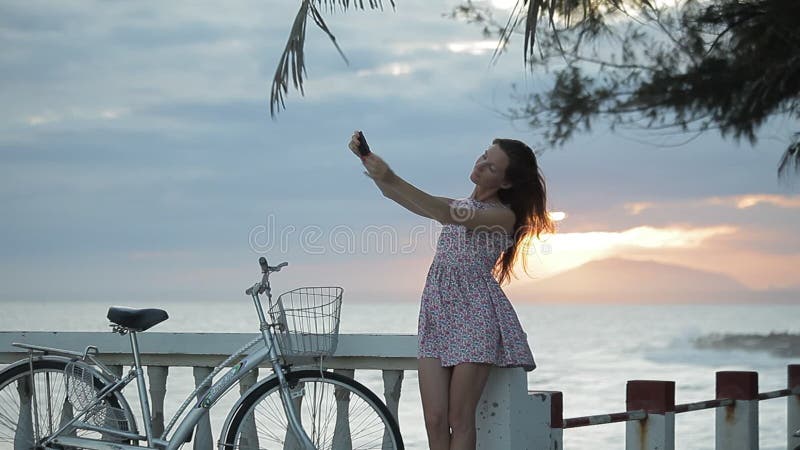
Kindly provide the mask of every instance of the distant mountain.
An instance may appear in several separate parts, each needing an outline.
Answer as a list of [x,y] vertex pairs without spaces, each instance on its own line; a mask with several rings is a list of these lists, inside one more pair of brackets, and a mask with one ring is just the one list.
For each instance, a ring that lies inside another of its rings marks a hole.
[[591,262],[542,280],[512,283],[507,290],[514,298],[537,302],[614,302],[637,303],[663,302],[678,303],[739,302],[800,302],[800,290],[753,290],[727,275],[672,264],[616,258],[610,258]]

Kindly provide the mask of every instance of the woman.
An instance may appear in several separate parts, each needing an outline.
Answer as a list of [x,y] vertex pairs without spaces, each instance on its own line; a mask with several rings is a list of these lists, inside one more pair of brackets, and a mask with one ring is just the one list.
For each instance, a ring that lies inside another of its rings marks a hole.
[[521,367],[530,372],[536,367],[527,339],[514,310],[499,285],[509,280],[515,260],[527,239],[542,232],[554,232],[555,228],[546,211],[546,188],[533,151],[521,141],[497,138],[478,158],[470,175],[475,186],[469,198],[456,200],[429,195],[397,176],[382,159],[373,153],[363,157],[358,152],[359,134],[356,130],[348,147],[361,158],[367,172],[385,196],[416,214],[439,221],[443,226],[422,294],[418,328],[419,346],[419,383],[430,450],[474,449],[476,445],[475,416],[477,405],[492,366]]

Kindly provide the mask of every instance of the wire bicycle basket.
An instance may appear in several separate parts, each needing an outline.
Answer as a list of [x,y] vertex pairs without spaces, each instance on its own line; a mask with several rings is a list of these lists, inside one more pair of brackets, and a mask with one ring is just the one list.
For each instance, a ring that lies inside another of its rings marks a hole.
[[97,393],[95,376],[91,371],[70,361],[66,366],[64,382],[66,398],[61,411],[63,420],[69,419],[79,414],[84,414],[83,421],[91,425],[126,431],[130,429],[124,410],[111,406],[106,400],[92,406],[96,398]]
[[321,357],[328,356],[334,353],[337,347],[343,289],[339,287],[302,287],[285,292],[278,297],[277,301],[270,305],[269,312],[272,322],[278,325],[276,335],[283,356],[294,356]]

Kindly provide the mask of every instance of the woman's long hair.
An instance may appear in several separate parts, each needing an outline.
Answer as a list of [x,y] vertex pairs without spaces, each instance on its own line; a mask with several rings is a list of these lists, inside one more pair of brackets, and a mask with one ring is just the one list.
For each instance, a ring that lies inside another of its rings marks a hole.
[[[513,245],[506,249],[499,258],[494,268],[494,276],[502,284],[508,281],[513,273],[513,268],[521,250],[526,251],[530,244],[528,240],[534,237],[538,239],[541,233],[546,232],[554,233],[556,229],[555,224],[550,218],[546,207],[546,186],[544,178],[538,166],[535,154],[529,146],[519,140],[494,138],[493,144],[497,144],[505,152],[509,159],[509,164],[506,170],[505,179],[512,184],[509,189],[499,189],[498,194],[499,199],[504,203],[510,206],[516,217],[513,234],[514,240]],[[523,254],[523,270],[527,273],[526,259]]]

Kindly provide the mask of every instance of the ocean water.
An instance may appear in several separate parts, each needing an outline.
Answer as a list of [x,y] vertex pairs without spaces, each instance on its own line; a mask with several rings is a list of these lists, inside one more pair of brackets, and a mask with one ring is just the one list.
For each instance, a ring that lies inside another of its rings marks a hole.
[[[515,307],[528,336],[538,367],[528,374],[529,389],[563,391],[565,418],[625,411],[625,381],[636,379],[671,380],[676,381],[676,404],[712,399],[715,395],[715,372],[722,370],[746,370],[759,372],[759,392],[786,388],[786,365],[800,363],[800,359],[777,357],[764,352],[697,349],[691,343],[693,338],[711,333],[737,333],[800,332],[800,305],[773,304],[741,305],[698,304],[694,305],[566,305],[517,303]],[[106,304],[93,302],[77,303],[25,303],[3,302],[0,330],[107,331]],[[203,303],[131,304],[137,307],[158,306],[167,310],[171,316],[168,321],[155,327],[153,331],[257,332],[257,320],[248,299],[242,296],[241,301]],[[341,333],[415,333],[419,305],[409,302],[348,303],[345,298],[342,312]],[[676,415],[676,450],[709,450],[714,448],[714,409]],[[427,448],[415,371],[407,371],[402,388],[399,419],[408,449]],[[624,449],[625,423],[619,423],[564,430],[564,449]],[[759,402],[760,446],[762,450],[785,449],[786,397]],[[166,414],[169,418],[182,400],[193,388],[191,369],[172,368],[169,375]],[[236,395],[230,393],[212,411],[212,429],[216,433]],[[381,374],[377,371],[356,371],[356,378],[381,394]],[[135,409],[135,388],[129,386],[125,392]]]

